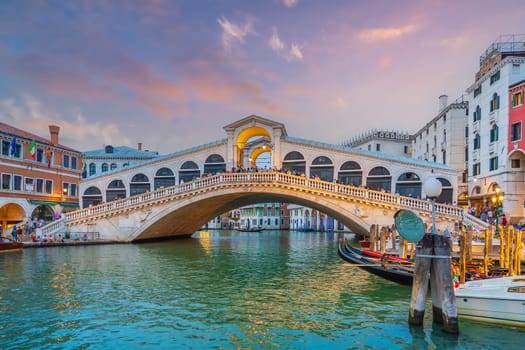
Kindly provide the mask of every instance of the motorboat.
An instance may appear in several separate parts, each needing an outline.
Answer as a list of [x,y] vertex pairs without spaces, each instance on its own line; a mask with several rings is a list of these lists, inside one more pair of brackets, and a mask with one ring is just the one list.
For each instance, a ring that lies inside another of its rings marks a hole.
[[18,242],[9,238],[5,237],[1,237],[3,238],[0,238],[0,252],[16,251],[21,250],[22,250],[24,246],[22,242]]
[[512,276],[469,281],[455,289],[457,309],[458,316],[485,322],[496,323],[515,326],[525,327],[525,275],[520,276]]

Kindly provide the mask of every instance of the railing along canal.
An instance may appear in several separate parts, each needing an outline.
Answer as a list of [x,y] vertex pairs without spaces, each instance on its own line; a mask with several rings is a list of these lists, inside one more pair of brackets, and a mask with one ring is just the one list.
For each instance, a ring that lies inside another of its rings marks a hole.
[[[207,177],[161,189],[110,202],[97,205],[64,214],[67,222],[103,214],[121,209],[130,210],[136,207],[142,207],[146,203],[166,200],[181,194],[193,192],[199,190],[207,190],[224,185],[233,185],[241,183],[250,184],[281,184],[298,186],[312,190],[316,190],[330,193],[339,197],[343,196],[378,203],[389,204],[399,208],[408,208],[422,211],[431,212],[431,201],[423,200],[364,188],[307,178],[303,176],[299,176],[276,172],[262,172],[260,173],[224,173]],[[463,208],[442,204],[436,204],[436,213],[447,216],[455,217],[459,219],[463,218]]]

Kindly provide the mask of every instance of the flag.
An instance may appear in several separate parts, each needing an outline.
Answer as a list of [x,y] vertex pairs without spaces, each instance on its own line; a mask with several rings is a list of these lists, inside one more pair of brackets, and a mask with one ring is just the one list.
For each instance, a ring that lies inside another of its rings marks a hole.
[[45,150],[45,154],[48,162],[48,168],[50,168],[51,162],[51,149],[49,144]]
[[31,157],[34,161],[36,157],[36,143],[34,139],[30,145],[29,149],[31,156]]
[[83,167],[82,172],[88,171],[87,170],[87,165],[85,159],[83,162]]
[[12,158],[15,154],[16,148],[16,136],[13,136],[12,141],[11,139],[10,150],[10,155]]

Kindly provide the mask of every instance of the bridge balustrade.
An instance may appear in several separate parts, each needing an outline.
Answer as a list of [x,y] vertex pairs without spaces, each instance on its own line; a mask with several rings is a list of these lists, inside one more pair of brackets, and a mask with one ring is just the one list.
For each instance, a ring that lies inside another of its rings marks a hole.
[[[210,188],[217,185],[232,183],[278,183],[294,185],[347,197],[359,198],[379,204],[388,204],[398,207],[408,208],[430,212],[432,207],[430,201],[396,195],[394,194],[330,182],[277,172],[262,172],[258,173],[223,173],[216,175],[197,179],[191,182],[183,183],[130,197],[109,202],[67,213],[63,216],[68,222],[75,220],[104,214],[112,211],[129,210],[143,205],[147,202],[152,202],[173,197],[182,193],[190,193],[196,190]],[[436,213],[452,217],[463,218],[463,208],[442,204],[436,204]]]

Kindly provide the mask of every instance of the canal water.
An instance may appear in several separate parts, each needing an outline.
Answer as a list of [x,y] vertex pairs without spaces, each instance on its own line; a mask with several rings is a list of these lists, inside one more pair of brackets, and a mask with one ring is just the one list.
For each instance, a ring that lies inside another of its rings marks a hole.
[[460,336],[446,334],[439,325],[434,325],[428,312],[423,327],[410,327],[407,322],[411,288],[389,282],[345,263],[337,255],[337,234],[329,234],[265,231],[258,233],[244,233],[233,231],[202,231],[187,239],[152,243],[137,244],[41,248],[0,254],[0,349],[346,349],[521,349],[525,330],[460,320]]

